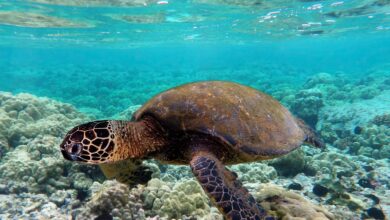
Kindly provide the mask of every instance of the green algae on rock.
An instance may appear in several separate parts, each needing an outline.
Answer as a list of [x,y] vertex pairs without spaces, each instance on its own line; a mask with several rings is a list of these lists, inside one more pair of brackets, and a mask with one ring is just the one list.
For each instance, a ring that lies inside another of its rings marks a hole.
[[282,157],[275,159],[274,159],[268,163],[270,166],[274,167],[279,174],[280,175],[289,177],[294,176],[299,173],[303,173],[305,169],[306,166],[305,155],[304,151],[301,149],[299,149],[295,151]]
[[296,219],[319,220],[331,220],[336,219],[335,216],[323,207],[315,205],[310,202],[300,195],[282,188],[273,184],[262,184],[255,195],[257,201],[261,203],[268,211],[276,216],[280,219]]

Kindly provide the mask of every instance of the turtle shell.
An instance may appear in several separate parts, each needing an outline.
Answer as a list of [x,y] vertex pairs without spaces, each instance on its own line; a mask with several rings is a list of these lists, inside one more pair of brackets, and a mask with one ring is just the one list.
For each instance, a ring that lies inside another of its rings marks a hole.
[[299,126],[293,115],[275,99],[255,89],[235,83],[223,81],[203,81],[184,85],[170,89],[155,96],[140,108],[133,116],[133,120],[139,120],[146,115],[152,116],[160,122],[163,127],[169,130],[183,132],[190,134],[201,134],[211,138],[215,138],[237,154],[242,154],[241,159],[246,160],[255,156],[266,159],[288,153],[301,145],[305,137],[303,130]]

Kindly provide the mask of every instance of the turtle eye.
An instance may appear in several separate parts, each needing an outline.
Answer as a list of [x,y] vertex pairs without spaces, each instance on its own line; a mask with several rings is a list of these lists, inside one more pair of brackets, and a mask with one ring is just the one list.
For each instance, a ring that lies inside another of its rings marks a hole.
[[80,143],[76,143],[72,145],[71,145],[70,149],[70,153],[75,154],[80,153],[82,149],[82,145]]

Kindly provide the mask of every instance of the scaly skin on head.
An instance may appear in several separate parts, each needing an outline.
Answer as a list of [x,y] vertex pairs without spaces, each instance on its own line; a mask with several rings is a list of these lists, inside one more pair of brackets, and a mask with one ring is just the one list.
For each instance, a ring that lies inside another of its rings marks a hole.
[[150,153],[157,151],[167,144],[160,127],[151,120],[146,119],[138,122],[109,120],[110,121],[95,121],[80,125],[69,131],[60,146],[64,158],[73,161],[92,164],[109,163],[116,162],[132,158],[136,159],[145,157]]

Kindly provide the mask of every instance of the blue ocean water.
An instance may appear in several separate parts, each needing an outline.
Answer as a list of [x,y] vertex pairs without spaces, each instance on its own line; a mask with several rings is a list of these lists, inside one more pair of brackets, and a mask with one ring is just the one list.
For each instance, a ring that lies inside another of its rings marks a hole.
[[[342,71],[353,78],[357,76],[364,76],[368,71],[388,64],[390,51],[389,34],[389,10],[387,1],[331,1],[307,2],[303,1],[263,3],[255,1],[242,2],[226,1],[174,1],[169,3],[154,1],[101,1],[91,2],[35,0],[35,1],[10,3],[6,1],[0,2],[1,47],[0,56],[2,71],[1,86],[5,91],[19,92],[23,91],[64,100],[68,99],[72,104],[79,105],[66,95],[86,95],[91,93],[79,89],[91,86],[95,95],[104,97],[108,94],[99,94],[99,87],[109,87],[108,93],[118,89],[123,90],[131,82],[139,82],[156,93],[173,85],[196,80],[221,79],[237,81],[252,84],[254,80],[259,81],[256,87],[263,89],[261,82],[265,77],[255,77],[260,73],[281,79],[285,79],[295,85],[302,84],[307,76],[320,72],[333,72]],[[234,72],[238,70],[247,70],[250,76],[244,77]],[[78,71],[78,78],[70,77],[69,71]],[[142,104],[145,99],[135,100],[133,104]],[[135,92],[141,94],[143,87]],[[73,90],[65,90],[72,86]],[[25,80],[21,81],[21,74]]]
[[[341,72],[352,79],[363,77],[373,70],[379,68],[388,68],[390,49],[390,41],[387,32],[383,34],[374,34],[364,37],[362,32],[352,37],[306,36],[295,39],[277,40],[267,40],[259,43],[240,45],[232,43],[209,43],[197,42],[160,45],[131,48],[105,48],[93,47],[53,48],[15,47],[3,46],[0,52],[2,71],[0,78],[2,90],[14,92],[27,92],[41,96],[46,96],[74,104],[79,107],[96,107],[97,102],[101,105],[112,105],[118,107],[115,112],[122,110],[131,104],[142,104],[153,95],[173,86],[193,81],[204,80],[229,80],[251,85],[257,88],[270,92],[277,89],[279,84],[286,83],[293,87],[301,85],[311,76],[320,72],[336,73]],[[112,93],[129,90],[128,94],[121,94],[124,101],[120,100],[115,101],[109,98]],[[84,96],[93,96],[97,99],[95,103],[87,104],[88,100],[78,102],[74,97],[79,99]],[[148,95],[140,97],[145,91]],[[115,113],[107,111],[108,115]]]
[[[246,177],[244,169],[237,169],[245,184],[271,182],[286,188],[292,183],[301,183],[305,189],[300,194],[312,202],[324,206],[334,214],[334,219],[382,218],[379,211],[388,217],[390,208],[389,170],[390,146],[390,0],[365,0],[325,1],[285,0],[270,1],[252,0],[171,0],[167,1],[147,0],[80,0],[45,0],[11,1],[0,0],[0,92],[0,168],[11,170],[17,154],[27,147],[41,146],[47,132],[56,139],[51,146],[57,147],[66,130],[52,120],[48,125],[34,124],[40,120],[46,120],[45,109],[51,109],[54,104],[44,104],[37,120],[20,116],[29,99],[37,106],[35,98],[19,98],[17,94],[26,93],[73,105],[77,111],[92,119],[114,118],[131,106],[141,105],[159,92],[185,83],[203,80],[228,80],[248,85],[272,95],[309,124],[323,137],[330,150],[317,157],[309,150],[305,150],[305,165],[301,170],[291,171],[271,163],[264,166],[274,169],[276,177]],[[62,163],[54,165],[63,169],[63,173],[32,183],[47,184],[61,180],[72,172],[87,173],[83,187],[67,182],[50,190],[24,186],[27,174],[17,171],[9,175],[0,169],[0,205],[13,196],[34,199],[36,194],[45,194],[42,204],[53,202],[60,211],[50,212],[41,205],[33,211],[29,210],[32,204],[22,202],[0,206],[0,219],[37,218],[41,216],[60,219],[65,216],[76,216],[93,195],[92,181],[105,181],[95,168],[92,173],[85,168]],[[159,166],[162,180],[175,179],[176,185],[187,172]],[[146,199],[141,197],[147,217],[164,217],[164,213],[146,203]],[[183,211],[167,217],[207,219],[204,214]],[[58,151],[41,150],[43,156],[31,159],[34,164],[45,164],[44,158],[54,158]],[[78,198],[69,194],[63,202],[48,197],[64,189],[74,191]],[[329,189],[328,197],[317,196],[314,189],[318,184]],[[19,127],[20,123],[33,124],[35,131],[41,129],[44,133],[25,131]],[[66,129],[79,121],[64,113],[67,119]],[[373,203],[368,195],[378,196],[381,202]],[[9,105],[5,100],[14,100],[15,105]],[[105,214],[123,219],[110,212]],[[247,165],[255,171],[257,165]],[[338,161],[335,166],[328,161]],[[2,92],[11,92],[10,97]],[[81,201],[76,205],[70,201]]]

